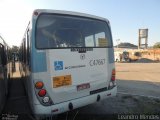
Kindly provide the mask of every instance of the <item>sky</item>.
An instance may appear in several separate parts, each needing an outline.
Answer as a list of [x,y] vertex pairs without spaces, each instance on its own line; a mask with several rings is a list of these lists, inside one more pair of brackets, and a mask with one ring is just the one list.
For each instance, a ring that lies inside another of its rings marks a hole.
[[138,30],[148,28],[148,42],[149,46],[153,46],[156,42],[160,42],[160,0],[0,0],[0,34],[4,39],[10,46],[14,45],[19,46],[23,37],[25,31],[34,9],[39,9],[41,8],[46,9],[63,10],[80,12],[94,15],[106,18],[110,21],[111,25],[112,34],[114,46],[119,42],[128,42],[133,44],[138,45]]

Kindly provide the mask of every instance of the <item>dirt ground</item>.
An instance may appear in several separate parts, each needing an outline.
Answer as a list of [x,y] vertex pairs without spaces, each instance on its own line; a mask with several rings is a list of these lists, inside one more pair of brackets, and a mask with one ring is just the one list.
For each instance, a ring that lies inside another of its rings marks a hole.
[[[150,120],[154,117],[154,120],[159,120],[160,118],[160,99],[151,98],[139,96],[125,95],[121,94],[117,94],[117,96],[106,100],[83,107],[70,112],[61,114],[58,116],[58,120],[65,120],[66,118],[71,119],[75,118],[75,120],[107,120],[116,119],[114,120],[120,119],[119,116],[136,115],[140,120],[140,116],[142,116],[147,117],[145,116],[151,117],[147,119]],[[125,119],[120,118],[123,120]]]
[[132,80],[147,81],[153,82],[160,83],[160,63],[116,63],[116,78],[121,80]]
[[118,91],[121,92],[132,94],[136,94],[145,96],[149,96],[158,97],[160,98],[160,63],[116,63],[116,77],[117,81]]

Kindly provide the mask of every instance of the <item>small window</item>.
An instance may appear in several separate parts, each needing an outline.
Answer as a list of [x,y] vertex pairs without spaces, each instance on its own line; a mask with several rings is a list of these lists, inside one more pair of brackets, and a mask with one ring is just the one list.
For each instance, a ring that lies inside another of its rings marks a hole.
[[94,46],[94,40],[93,35],[92,35],[85,37],[85,45],[86,47],[90,47]]

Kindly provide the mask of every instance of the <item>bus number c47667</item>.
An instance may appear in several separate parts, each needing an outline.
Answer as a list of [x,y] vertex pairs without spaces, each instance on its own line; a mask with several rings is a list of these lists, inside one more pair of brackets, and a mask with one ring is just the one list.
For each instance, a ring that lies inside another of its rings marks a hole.
[[91,66],[104,65],[105,63],[105,59],[98,59],[94,60],[90,60],[89,65],[90,63],[90,67]]

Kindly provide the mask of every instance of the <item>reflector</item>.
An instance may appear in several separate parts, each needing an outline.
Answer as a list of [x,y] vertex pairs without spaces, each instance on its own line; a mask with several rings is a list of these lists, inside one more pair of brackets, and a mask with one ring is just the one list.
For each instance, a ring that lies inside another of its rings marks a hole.
[[48,103],[49,101],[49,97],[44,97],[43,100],[44,103]]

